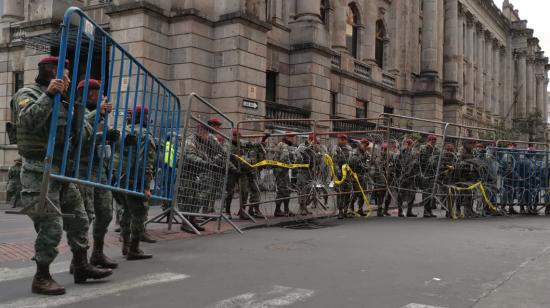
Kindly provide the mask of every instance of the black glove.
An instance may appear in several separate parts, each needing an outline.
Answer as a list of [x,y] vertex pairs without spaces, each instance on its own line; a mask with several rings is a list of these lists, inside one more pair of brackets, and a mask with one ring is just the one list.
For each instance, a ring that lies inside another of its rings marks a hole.
[[127,135],[125,139],[125,144],[130,145],[128,146],[133,146],[137,145],[138,139],[136,135],[130,134],[132,135]]
[[118,142],[120,138],[120,131],[119,131],[116,129],[109,129],[107,132],[106,139],[107,141],[114,142]]

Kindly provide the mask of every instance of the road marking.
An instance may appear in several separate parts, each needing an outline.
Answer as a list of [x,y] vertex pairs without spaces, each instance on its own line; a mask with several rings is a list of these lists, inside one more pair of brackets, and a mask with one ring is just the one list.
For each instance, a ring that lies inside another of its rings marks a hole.
[[445,308],[447,307],[437,306],[425,305],[421,304],[411,303],[403,307],[404,308]]
[[275,285],[270,291],[258,294],[254,293],[246,293],[225,299],[207,307],[208,308],[265,308],[289,306],[299,301],[303,301],[313,296],[314,291],[312,290]]
[[[9,268],[5,267],[0,269],[0,282],[14,280],[31,277],[35,275],[36,269],[35,265],[30,267],[16,268]],[[67,262],[62,262],[54,263],[50,265],[50,273],[55,274],[69,271],[70,262],[66,261]]]
[[185,279],[189,277],[188,275],[176,273],[160,273],[148,275],[138,277],[134,279],[117,283],[113,283],[109,282],[96,287],[92,286],[86,286],[68,291],[67,295],[54,297],[48,296],[35,296],[22,299],[8,303],[0,303],[0,308],[45,308],[71,304],[102,297],[118,293],[129,290],[163,283],[172,282]]

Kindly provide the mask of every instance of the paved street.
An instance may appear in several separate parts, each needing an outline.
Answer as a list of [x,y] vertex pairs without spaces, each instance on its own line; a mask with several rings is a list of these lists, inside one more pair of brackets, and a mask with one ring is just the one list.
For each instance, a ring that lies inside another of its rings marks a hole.
[[165,241],[145,246],[145,250],[156,254],[153,260],[128,262],[121,259],[118,246],[110,248],[108,252],[121,262],[120,268],[107,281],[74,286],[67,271],[69,253],[61,256],[53,267],[56,279],[68,288],[67,296],[47,297],[31,295],[32,262],[0,262],[0,307],[56,307],[61,305],[89,307],[306,307],[549,307],[550,263],[550,220],[544,217],[503,217],[465,221],[383,218],[356,219],[343,222],[329,219],[323,222],[326,228],[311,230],[280,228],[269,228],[250,230],[241,235],[233,232],[217,235]]

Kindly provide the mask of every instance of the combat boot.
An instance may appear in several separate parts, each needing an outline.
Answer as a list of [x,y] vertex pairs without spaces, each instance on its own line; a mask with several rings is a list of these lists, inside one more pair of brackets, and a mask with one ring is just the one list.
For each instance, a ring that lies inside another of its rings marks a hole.
[[112,269],[100,269],[93,266],[88,263],[86,251],[80,251],[78,252],[73,252],[74,266],[74,283],[84,283],[88,279],[93,279],[95,280],[104,278],[112,275]]
[[107,268],[114,269],[118,267],[118,264],[104,254],[103,247],[104,249],[104,241],[105,240],[102,239],[98,240],[94,240],[94,244],[92,253],[90,259],[90,264],[97,267]]
[[[384,215],[382,207],[379,206],[377,210],[377,216],[379,217],[383,217]],[[359,214],[362,216],[366,216],[362,214],[364,213],[363,212],[362,207],[359,212]]]
[[125,256],[127,255],[130,247],[130,236],[128,235],[123,235],[122,238],[122,255]]
[[140,242],[139,238],[132,238],[130,245],[130,248],[126,257],[128,261],[129,260],[139,260],[152,258],[152,254],[145,254],[139,247]]
[[310,215],[313,213],[311,212],[307,209],[307,205],[303,204],[301,205],[300,206],[300,215]]
[[338,219],[343,219],[345,218],[344,213],[342,209],[338,209]]
[[295,215],[294,213],[290,211],[289,206],[289,200],[286,200],[282,203],[284,203],[284,212],[286,217],[294,217]]
[[508,214],[511,215],[517,215],[518,213],[514,208],[513,206],[509,206]]
[[[360,214],[358,215],[365,217],[363,216],[367,216],[367,215],[364,211],[362,207],[360,208],[359,209],[357,213]],[[377,216],[383,217],[383,215],[381,211],[380,212],[381,215],[379,215]]]
[[144,231],[140,239],[142,242],[151,243],[155,243],[158,241],[154,239],[153,239],[150,234],[146,231]]
[[403,210],[404,209],[400,208],[398,210],[398,217],[405,217],[404,213],[403,215]]
[[413,213],[412,209],[408,209],[406,215],[406,217],[414,218],[418,216],[417,215]]
[[283,217],[286,215],[282,212],[281,207],[281,203],[283,203],[279,201],[277,202],[276,203],[276,207],[274,212],[274,216],[277,217]]
[[32,293],[40,294],[45,295],[62,295],[66,293],[65,288],[56,282],[51,276],[49,269],[49,265],[41,265],[37,264],[37,270],[32,283]]

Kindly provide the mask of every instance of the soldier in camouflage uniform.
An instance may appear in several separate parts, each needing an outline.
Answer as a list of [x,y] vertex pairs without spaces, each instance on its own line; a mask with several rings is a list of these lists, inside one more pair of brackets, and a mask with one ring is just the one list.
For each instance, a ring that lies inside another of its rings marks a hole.
[[[296,215],[289,209],[291,191],[290,184],[289,169],[275,166],[274,171],[276,183],[276,199],[285,199],[283,200],[277,200],[274,215],[276,217],[287,217]],[[288,164],[294,163],[296,159],[296,148],[294,144],[294,134],[287,131],[281,142],[277,146],[277,152],[275,160]],[[284,213],[281,209],[281,204],[284,204]]]
[[427,136],[427,143],[421,146],[419,152],[419,165],[422,177],[422,181],[421,186],[423,190],[424,214],[424,218],[430,218],[437,217],[432,213],[432,209],[435,209],[435,199],[428,199],[432,196],[430,192],[433,190],[433,180],[435,177],[440,151],[436,146],[437,138],[433,133]]
[[[51,278],[49,266],[58,254],[57,248],[62,236],[62,229],[66,231],[69,245],[73,254],[74,264],[74,283],[81,283],[89,279],[101,279],[112,274],[112,269],[99,269],[89,264],[87,257],[88,242],[87,235],[89,223],[80,194],[75,185],[50,179],[47,196],[52,205],[56,207],[65,214],[73,214],[74,218],[62,218],[56,215],[43,215],[31,216],[37,235],[35,243],[35,254],[33,258],[37,265],[37,269],[32,286],[32,292],[49,295],[59,295],[65,293],[65,289]],[[17,103],[19,111],[16,130],[18,150],[22,158],[21,179],[22,186],[21,197],[22,206],[29,207],[37,206],[45,200],[40,200],[41,187],[44,169],[44,160],[48,142],[49,128],[55,96],[65,94],[70,83],[68,67],[68,60],[65,64],[65,74],[63,80],[55,79],[58,59],[50,56],[43,59],[39,62],[36,83],[28,87],[21,88],[15,95],[13,101]],[[65,130],[73,128],[67,127],[68,107],[66,102],[62,100],[58,117],[56,142],[52,164],[52,172],[59,172],[62,155]],[[91,136],[84,134],[84,140],[88,140]]]
[[[120,224],[123,243],[122,254],[126,256],[127,260],[138,260],[152,258],[152,254],[145,254],[140,248],[140,241],[145,231],[144,224],[147,218],[148,201],[151,197],[150,185],[153,179],[154,174],[156,145],[152,136],[146,129],[148,121],[148,108],[138,105],[133,109],[128,110],[128,122],[124,132],[124,146],[122,160],[118,151],[115,154],[116,167],[123,168],[122,176],[117,180],[120,187],[137,188],[137,191],[143,191],[144,197],[117,192],[112,193],[116,200],[123,208]],[[126,166],[130,164],[130,173],[126,175]],[[144,187],[141,186],[142,174],[144,175]],[[136,161],[139,162],[137,168],[133,168]],[[142,162],[146,159],[146,164],[144,169]],[[133,153],[131,159],[129,157],[130,152]],[[134,126],[132,131],[132,121]]]
[[[383,143],[380,148],[380,152],[375,156],[369,169],[369,176],[374,185],[372,186],[377,190],[374,194],[377,205],[377,216],[381,217],[386,216],[391,216],[389,212],[389,207],[391,203],[391,199],[390,186],[392,183],[394,168],[394,160],[392,155],[388,153],[388,143]],[[380,189],[386,189],[384,190],[378,190]]]
[[[506,153],[502,156],[501,163],[505,174],[510,174],[503,178],[503,186],[505,191],[503,193],[503,207],[508,205],[508,214],[512,215],[519,214],[514,208],[514,200],[517,194],[516,189],[517,174],[516,173],[513,155],[512,153]],[[508,150],[512,151],[516,149],[516,145],[514,143],[510,143],[507,147]]]
[[297,151],[297,162],[301,164],[309,164],[310,168],[303,168],[297,169],[296,182],[299,197],[298,200],[300,208],[299,215],[307,215],[312,214],[306,207],[313,201],[315,188],[314,178],[316,170],[316,166],[319,162],[318,158],[320,150],[320,145],[318,140],[314,133],[310,133],[306,141],[298,146]]
[[[339,134],[337,137],[337,145],[333,150],[332,155],[335,166],[335,174],[340,180],[343,176],[342,169],[344,165],[349,163],[351,159],[352,149],[348,142],[348,136],[344,134]],[[349,173],[344,182],[337,186],[336,192],[338,193],[337,197],[338,219],[342,219],[348,216],[348,208],[350,204],[353,187],[351,176]]]
[[6,192],[7,190],[7,201],[12,202],[12,206],[13,208],[17,207],[20,203],[21,197],[21,191],[22,187],[20,177],[22,162],[21,158],[14,159],[14,165],[9,168],[8,173],[8,178]]
[[412,209],[416,193],[415,178],[418,171],[418,163],[413,151],[414,140],[410,139],[406,139],[404,142],[404,146],[396,159],[396,169],[398,173],[399,183],[397,200],[398,208],[398,217],[404,217],[403,210],[403,203],[407,203],[407,210],[406,217],[417,217],[417,215],[413,213]]
[[[371,163],[371,156],[369,152],[369,148],[370,142],[367,138],[363,138],[357,148],[352,151],[352,155],[350,165],[352,169],[358,176],[360,184],[363,190],[367,190],[369,171],[369,166]],[[368,215],[363,211],[364,199],[362,194],[358,183],[353,178],[353,188],[354,192],[352,196],[351,205],[351,211],[354,212],[354,205],[357,201],[358,210],[358,214],[362,216]]]
[[[474,142],[471,140],[467,140],[464,144],[460,151],[458,156],[459,160],[457,168],[458,170],[458,182],[471,183],[472,179],[476,178],[472,176],[476,173],[475,166],[471,163],[474,158]],[[463,191],[457,201],[457,213],[460,214],[463,206],[464,208],[464,215],[467,217],[476,217],[477,215],[473,210],[473,197],[469,191]]]
[[[107,165],[110,160],[111,154],[111,150],[110,143],[117,143],[120,137],[120,131],[113,129],[108,129],[105,138],[107,143],[102,147],[103,126],[105,125],[105,115],[111,112],[112,106],[104,96],[100,104],[99,113],[95,111],[99,99],[100,81],[93,79],[89,79],[88,86],[88,93],[85,106],[83,106],[83,96],[85,81],[81,81],[77,86],[78,98],[76,104],[79,115],[83,117],[79,122],[84,121],[83,126],[85,130],[92,134],[96,119],[98,116],[96,130],[96,144],[93,154],[94,159],[91,168],[91,180],[95,182],[101,172],[101,182],[106,182],[107,178]],[[94,241],[92,253],[90,259],[90,263],[95,266],[106,268],[115,268],[119,265],[104,254],[104,239],[113,216],[112,197],[111,191],[105,189],[83,185],[78,185],[86,210],[88,214],[89,223],[93,225],[93,237]],[[81,151],[79,177],[86,180],[89,161],[89,156],[92,151],[90,148],[91,143],[83,142]],[[102,158],[103,166],[99,166]]]

